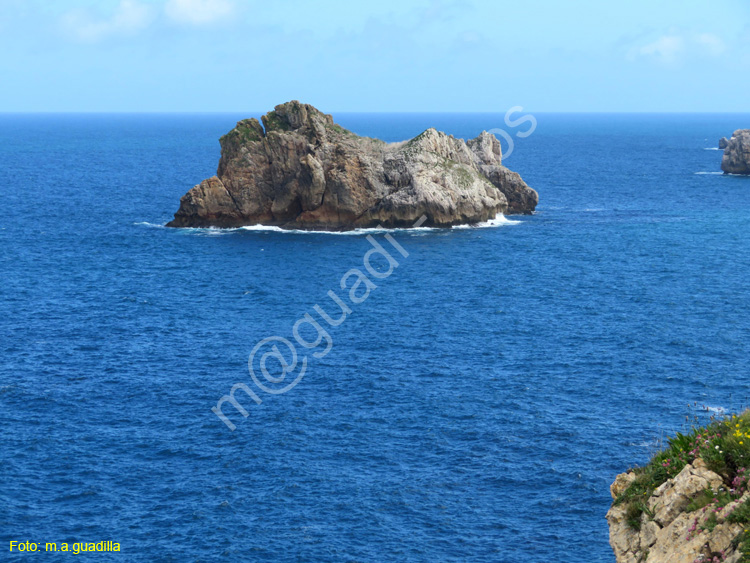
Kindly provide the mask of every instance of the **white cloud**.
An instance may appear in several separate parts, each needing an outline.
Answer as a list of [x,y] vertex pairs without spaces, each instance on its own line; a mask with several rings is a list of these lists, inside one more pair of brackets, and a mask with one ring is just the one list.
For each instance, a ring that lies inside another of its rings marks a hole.
[[62,18],[62,24],[65,30],[78,40],[88,42],[96,42],[108,36],[132,34],[145,28],[153,22],[154,12],[151,7],[133,0],[121,0],[115,11],[110,18],[103,18],[97,17],[89,11],[83,10],[77,10],[66,13]]
[[727,50],[726,45],[723,40],[715,35],[707,33],[696,35],[695,41],[698,45],[704,48],[707,53],[714,56],[718,56],[722,54]]
[[176,22],[197,25],[208,24],[225,19],[231,15],[234,11],[234,4],[228,0],[167,0],[164,10],[167,16]]
[[643,46],[637,49],[637,54],[643,56],[655,58],[661,62],[666,63],[670,63],[674,62],[684,49],[685,45],[682,37],[675,35],[665,35],[653,42]]
[[678,33],[673,31],[647,43],[636,43],[627,53],[627,59],[636,60],[640,58],[653,60],[664,65],[670,65],[699,58],[711,57],[712,58],[721,56],[729,49],[725,41],[716,35],[709,33]]

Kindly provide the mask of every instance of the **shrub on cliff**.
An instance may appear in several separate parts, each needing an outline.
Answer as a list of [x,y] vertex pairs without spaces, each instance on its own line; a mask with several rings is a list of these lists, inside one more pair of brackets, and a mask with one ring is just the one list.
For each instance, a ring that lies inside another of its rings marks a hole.
[[[668,441],[669,447],[655,455],[647,465],[634,469],[632,482],[614,500],[613,505],[625,505],[628,525],[634,530],[640,530],[642,525],[654,516],[649,509],[649,501],[657,488],[682,472],[686,465],[702,463],[724,480],[722,486],[708,488],[693,498],[684,512],[697,513],[685,539],[689,541],[704,531],[711,532],[720,519],[743,525],[744,529],[734,540],[732,545],[742,553],[740,562],[750,563],[750,500],[739,501],[749,491],[750,475],[750,410],[741,414],[714,421],[703,427],[694,428],[686,434],[678,433]],[[723,561],[723,555],[715,555],[717,561]],[[712,561],[710,557],[700,561]]]

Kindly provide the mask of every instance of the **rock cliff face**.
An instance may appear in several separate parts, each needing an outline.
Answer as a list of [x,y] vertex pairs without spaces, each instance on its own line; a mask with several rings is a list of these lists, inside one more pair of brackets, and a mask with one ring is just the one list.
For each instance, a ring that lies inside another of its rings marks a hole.
[[735,131],[732,137],[728,141],[722,160],[721,169],[728,174],[733,174],[750,175],[750,129]]
[[485,132],[466,142],[430,128],[408,142],[390,143],[355,135],[334,123],[332,118],[309,105],[293,101],[278,106],[262,118],[263,125],[255,119],[241,120],[234,129],[220,139],[222,150],[217,174],[194,187],[183,197],[170,227],[232,227],[261,224],[293,229],[345,230],[360,227],[410,227],[423,215],[427,217],[426,226],[445,227],[488,220],[500,213],[532,213],[538,201],[537,193],[526,185],[518,174],[502,166],[500,144],[494,136]]
[[[750,499],[750,493],[745,492],[736,500],[716,510],[709,504],[706,509],[688,510],[690,504],[709,489],[719,494],[730,487],[722,476],[708,469],[703,459],[696,459],[673,478],[666,481],[642,501],[646,508],[638,517],[637,525],[633,526],[627,504],[613,504],[606,517],[610,527],[610,544],[615,554],[617,563],[693,563],[712,562],[737,563],[743,560],[743,554],[738,550],[737,539],[747,525],[731,521],[729,516]],[[611,487],[612,499],[617,499],[637,479],[634,472],[619,474]]]

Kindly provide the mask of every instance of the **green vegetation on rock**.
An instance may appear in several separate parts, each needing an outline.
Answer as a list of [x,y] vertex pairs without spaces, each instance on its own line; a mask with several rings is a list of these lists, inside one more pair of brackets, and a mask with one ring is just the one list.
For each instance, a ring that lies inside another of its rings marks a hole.
[[262,129],[259,122],[255,119],[247,119],[239,122],[237,124],[230,132],[220,138],[220,143],[224,144],[229,139],[243,143],[259,141],[262,139],[263,135]]
[[713,421],[702,427],[694,428],[686,434],[678,433],[668,441],[669,447],[655,455],[647,465],[633,469],[634,478],[627,488],[616,497],[612,505],[625,505],[627,523],[633,530],[640,530],[643,522],[654,516],[649,509],[649,501],[657,488],[671,479],[675,478],[689,465],[697,466],[701,462],[709,470],[720,476],[724,483],[721,487],[708,488],[694,495],[684,512],[698,514],[689,533],[694,536],[704,531],[710,532],[723,520],[744,526],[744,530],[734,539],[734,544],[742,554],[741,563],[750,563],[750,500],[746,496],[750,479],[750,410],[741,414]]
[[291,128],[287,118],[281,115],[275,110],[273,110],[264,115],[262,119],[267,133],[271,131],[289,131]]
[[337,124],[333,123],[332,125],[326,125],[327,128],[337,133],[347,135],[354,135],[354,133],[344,128]]

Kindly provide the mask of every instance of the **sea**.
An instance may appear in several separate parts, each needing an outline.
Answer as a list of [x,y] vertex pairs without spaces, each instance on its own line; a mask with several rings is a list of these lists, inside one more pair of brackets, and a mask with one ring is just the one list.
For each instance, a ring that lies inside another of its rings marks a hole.
[[[533,114],[518,111],[508,120],[506,114],[333,114],[336,122],[360,135],[401,142],[431,126],[465,139],[495,129],[505,146],[505,163],[540,193],[537,212],[464,228],[333,233],[284,231],[254,227],[227,230],[165,228],[187,189],[215,173],[220,153],[218,139],[240,119],[258,114],[0,114],[0,493],[0,548],[3,561],[256,562],[339,562],[614,563],[605,516],[612,500],[608,489],[617,474],[646,461],[675,433],[750,405],[750,177],[721,175],[718,139],[750,124],[750,114]],[[118,542],[119,552],[48,553],[46,543]],[[9,541],[37,543],[37,553],[9,551]]]

